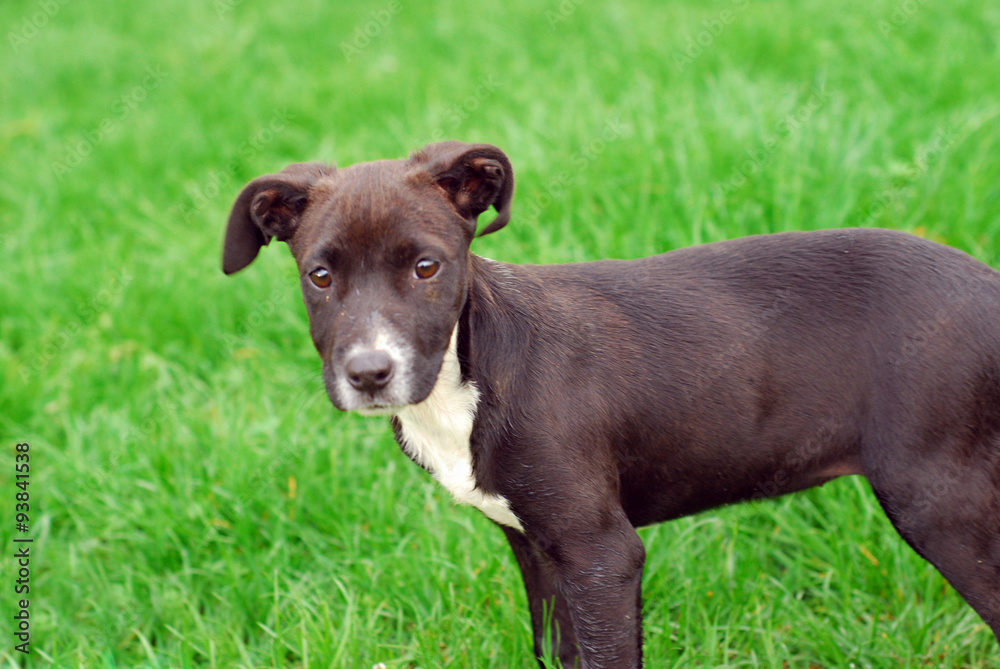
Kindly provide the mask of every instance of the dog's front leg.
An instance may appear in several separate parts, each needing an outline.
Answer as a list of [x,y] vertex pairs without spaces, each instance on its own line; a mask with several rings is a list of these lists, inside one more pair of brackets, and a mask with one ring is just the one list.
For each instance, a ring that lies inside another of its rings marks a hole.
[[[527,526],[528,533],[549,558],[558,577],[559,590],[566,603],[579,650],[581,669],[636,669],[642,665],[641,580],[645,554],[642,542],[620,508],[593,514],[580,514],[579,507],[569,507],[574,511],[554,519],[558,526],[543,528]],[[567,515],[573,519],[567,525]]]
[[552,561],[538,545],[520,532],[505,526],[501,526],[508,540],[521,571],[527,596],[533,632],[535,653],[541,667],[546,668],[541,659],[547,655],[557,656],[565,669],[572,669],[579,666],[579,649],[566,598],[562,595],[559,585],[559,575]]

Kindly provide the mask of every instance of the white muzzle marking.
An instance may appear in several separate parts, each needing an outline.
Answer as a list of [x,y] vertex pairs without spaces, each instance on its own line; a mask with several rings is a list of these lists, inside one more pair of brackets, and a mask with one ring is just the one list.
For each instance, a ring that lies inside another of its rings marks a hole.
[[392,415],[401,407],[407,404],[412,384],[412,372],[413,349],[388,327],[382,326],[376,330],[370,345],[354,344],[345,355],[345,360],[364,349],[382,350],[389,355],[393,364],[394,374],[388,385],[373,396],[357,390],[352,387],[343,371],[337,374],[336,383],[337,394],[346,410],[353,410],[365,416]]

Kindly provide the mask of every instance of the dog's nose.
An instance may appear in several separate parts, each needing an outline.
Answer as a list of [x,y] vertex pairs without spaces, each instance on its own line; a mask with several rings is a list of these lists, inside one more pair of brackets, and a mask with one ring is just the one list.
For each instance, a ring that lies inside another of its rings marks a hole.
[[347,361],[345,367],[349,383],[358,391],[373,393],[385,387],[393,377],[393,367],[392,360],[388,354],[380,350],[366,350],[353,354]]

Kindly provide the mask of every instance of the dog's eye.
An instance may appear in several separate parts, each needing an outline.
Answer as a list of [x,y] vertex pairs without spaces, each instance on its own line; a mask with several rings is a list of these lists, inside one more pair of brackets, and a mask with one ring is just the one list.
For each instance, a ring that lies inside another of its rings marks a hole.
[[326,269],[318,268],[313,270],[309,273],[309,277],[313,284],[319,288],[324,289],[329,287],[332,282],[332,276]]
[[415,267],[415,273],[418,278],[423,279],[430,279],[438,272],[441,263],[438,261],[424,258],[418,261]]

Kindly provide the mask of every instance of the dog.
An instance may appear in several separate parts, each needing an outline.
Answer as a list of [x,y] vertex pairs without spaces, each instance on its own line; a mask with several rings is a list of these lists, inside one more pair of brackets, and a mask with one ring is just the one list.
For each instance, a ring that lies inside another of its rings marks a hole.
[[297,263],[313,341],[320,355],[326,392],[337,409],[390,417],[397,441],[409,457],[432,474],[459,502],[475,506],[503,529],[520,569],[528,597],[536,654],[551,646],[566,667],[631,668],[642,664],[641,581],[646,552],[635,528],[754,498],[772,497],[822,484],[841,475],[864,475],[900,536],[940,571],[1000,639],[1000,272],[957,250],[903,232],[875,229],[843,229],[763,235],[701,245],[646,258],[541,266],[496,262],[470,253],[479,215],[493,206],[498,215],[478,235],[499,231],[510,219],[515,177],[508,157],[495,146],[448,141],[429,145],[406,159],[361,163],[342,169],[304,162],[249,182],[235,200],[225,235],[223,270],[227,275],[246,267],[272,238],[287,242]]

